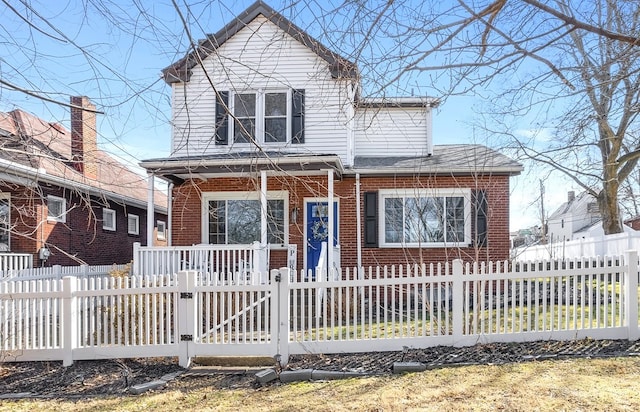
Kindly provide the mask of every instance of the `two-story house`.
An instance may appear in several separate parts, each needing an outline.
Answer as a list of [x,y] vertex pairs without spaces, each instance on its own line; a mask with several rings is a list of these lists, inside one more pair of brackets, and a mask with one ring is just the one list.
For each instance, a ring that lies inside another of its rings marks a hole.
[[163,70],[164,79],[172,88],[172,116],[171,157],[141,161],[150,174],[171,181],[171,239],[172,245],[261,243],[270,249],[270,267],[285,266],[288,245],[297,245],[297,268],[315,268],[323,242],[336,246],[341,267],[448,261],[458,257],[477,260],[509,258],[509,177],[520,173],[522,165],[493,150],[476,144],[433,145],[432,138],[432,113],[438,99],[412,97],[375,99],[363,97],[357,66],[332,51],[259,0],[225,27],[198,43],[195,51]]
[[[19,109],[0,114],[0,252],[31,254],[35,266],[48,265],[75,265],[82,263],[93,265],[123,264],[132,260],[134,242],[162,245],[165,241],[167,198],[161,191],[156,194],[155,214],[151,220],[147,218],[148,184],[145,177],[135,173],[98,146],[97,138],[96,107],[85,97],[72,97],[70,101],[71,120],[69,129],[58,123],[52,123]],[[147,228],[148,220],[154,225],[153,239],[148,239]]]

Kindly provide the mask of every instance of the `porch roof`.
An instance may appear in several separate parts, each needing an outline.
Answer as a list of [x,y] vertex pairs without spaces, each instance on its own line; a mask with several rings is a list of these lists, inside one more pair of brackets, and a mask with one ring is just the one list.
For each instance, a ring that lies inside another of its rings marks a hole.
[[450,145],[434,145],[432,155],[394,157],[390,156],[355,156],[353,171],[362,174],[413,174],[435,175],[468,174],[489,174],[518,175],[523,170],[523,166],[518,162],[494,150],[482,145],[466,144],[454,144]]
[[334,154],[320,154],[316,155],[302,154],[284,154],[280,152],[263,152],[234,153],[183,157],[177,157],[150,159],[140,162],[140,166],[157,176],[161,177],[175,183],[182,183],[185,179],[198,178],[206,178],[232,174],[256,174],[263,170],[279,173],[285,173],[289,174],[302,173],[306,175],[313,174],[325,174],[327,170],[333,169],[338,176],[342,176],[344,169],[340,157]]

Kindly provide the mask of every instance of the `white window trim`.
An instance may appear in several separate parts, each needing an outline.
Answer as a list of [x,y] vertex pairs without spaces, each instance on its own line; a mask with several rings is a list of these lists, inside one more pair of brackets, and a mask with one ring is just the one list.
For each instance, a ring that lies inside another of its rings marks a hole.
[[[116,221],[116,211],[108,208],[103,208],[103,229],[105,230],[112,231],[116,231],[117,226]],[[113,218],[113,224],[112,226],[108,226],[106,216],[110,214]]]
[[[48,194],[47,199],[47,221],[53,222],[57,222],[66,223],[66,216],[67,212],[66,203],[66,199]],[[49,206],[50,201],[61,202],[61,215],[56,217],[57,216],[51,216]]]
[[[378,195],[379,212],[378,221],[378,239],[380,248],[433,248],[456,247],[467,247],[471,245],[471,215],[472,211],[471,196],[471,189],[465,188],[420,189],[383,189],[379,190]],[[460,242],[445,242],[403,243],[389,243],[385,242],[385,204],[384,199],[392,197],[464,197],[464,241]]]
[[[259,89],[257,90],[244,90],[230,91],[229,96],[229,108],[230,114],[228,118],[228,141],[232,145],[236,145],[242,147],[251,147],[254,143],[236,143],[234,139],[235,128],[236,126],[234,118],[230,115],[235,113],[235,94],[256,94],[255,137],[256,142],[262,145],[273,146],[288,146],[291,142],[292,129],[291,127],[293,111],[292,102],[292,89]],[[265,142],[265,131],[264,127],[265,115],[265,93],[286,93],[286,103],[287,107],[286,122],[286,142]]]
[[[242,192],[206,192],[202,194],[201,217],[202,224],[201,229],[201,238],[203,244],[209,244],[208,231],[209,218],[208,207],[209,201],[224,200],[260,200],[260,193],[255,191],[246,191]],[[284,200],[284,244],[268,244],[271,249],[285,248],[289,243],[289,214],[288,191],[267,191],[267,200]]]
[[[156,223],[156,232],[157,232],[156,236],[157,240],[162,240],[162,241],[166,240],[166,222],[161,220],[157,220]],[[161,231],[160,229],[162,225],[163,229]]]
[[12,202],[11,197],[11,193],[1,193],[0,191],[0,200],[7,200],[8,202],[9,207],[7,219],[8,221],[8,241],[7,245],[8,249],[7,251],[11,251],[11,227],[12,223],[11,216]]
[[[139,216],[131,213],[127,215],[127,226],[128,234],[133,235],[139,235]],[[129,224],[132,219],[135,221],[135,231],[132,231]]]

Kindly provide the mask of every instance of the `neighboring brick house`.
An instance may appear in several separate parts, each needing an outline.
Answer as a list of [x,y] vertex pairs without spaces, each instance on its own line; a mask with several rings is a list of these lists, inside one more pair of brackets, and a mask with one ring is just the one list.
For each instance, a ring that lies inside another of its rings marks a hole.
[[[18,109],[0,115],[0,250],[4,252],[27,253],[34,255],[34,265],[75,265],[82,263],[93,265],[131,262],[134,242],[147,243],[147,179],[131,171],[97,146],[96,115],[95,106],[85,97],[71,97],[71,131],[57,123],[51,123]],[[154,222],[161,222],[160,241],[153,240],[156,245],[166,244],[165,235],[167,220],[166,196],[159,192],[156,196],[157,207]]]
[[[361,96],[357,67],[317,41],[259,0],[216,34],[199,42],[196,50],[163,71],[165,81],[172,87],[173,110],[172,151],[170,158],[144,160],[141,165],[154,175],[172,182],[172,245],[252,243],[258,241],[269,246],[271,268],[287,264],[287,245],[297,245],[297,268],[313,269],[318,261],[321,241],[336,245],[341,266],[442,262],[459,257],[470,260],[505,259],[509,258],[509,177],[521,173],[522,165],[495,151],[477,144],[432,145],[431,117],[438,100],[427,98],[366,99]],[[327,207],[333,198],[334,208]]]

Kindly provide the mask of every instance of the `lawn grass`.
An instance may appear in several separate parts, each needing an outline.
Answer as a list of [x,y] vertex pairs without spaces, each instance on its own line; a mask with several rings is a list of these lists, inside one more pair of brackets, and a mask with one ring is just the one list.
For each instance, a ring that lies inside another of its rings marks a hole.
[[370,377],[326,382],[304,382],[282,385],[273,385],[257,389],[214,389],[202,379],[179,379],[162,391],[135,396],[85,399],[77,401],[61,400],[32,400],[8,401],[0,405],[0,411],[73,411],[77,410],[92,411],[116,410],[121,411],[236,410],[251,411],[274,410],[329,410],[384,410],[485,411],[496,410],[519,411],[578,410],[601,411],[640,411],[640,357],[559,360],[501,365],[470,366],[440,369],[406,375]]

